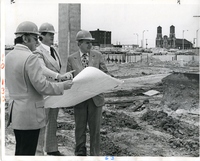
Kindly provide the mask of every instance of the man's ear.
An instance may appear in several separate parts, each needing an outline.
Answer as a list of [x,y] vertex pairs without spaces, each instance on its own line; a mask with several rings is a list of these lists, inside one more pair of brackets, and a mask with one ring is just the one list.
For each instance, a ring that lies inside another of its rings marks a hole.
[[39,37],[42,37],[40,38],[44,39],[44,35],[40,34]]
[[22,37],[23,42],[26,43],[28,42],[28,37],[24,35]]
[[82,43],[82,41],[77,41],[77,45],[80,46]]

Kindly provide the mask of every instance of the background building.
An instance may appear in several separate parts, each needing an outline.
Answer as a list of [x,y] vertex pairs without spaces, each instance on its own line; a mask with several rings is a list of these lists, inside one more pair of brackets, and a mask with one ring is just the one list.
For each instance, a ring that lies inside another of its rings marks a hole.
[[172,26],[170,26],[170,32],[169,37],[166,35],[162,36],[162,27],[160,26],[157,27],[156,45],[156,47],[165,48],[170,49],[168,48],[173,48],[182,49],[183,45],[183,41],[184,43],[184,49],[189,49],[193,48],[193,44],[189,41],[185,39],[184,38],[184,42],[183,39],[177,38],[175,36],[175,28],[172,24]]
[[111,46],[111,31],[105,31],[97,29],[98,30],[92,31],[89,32],[91,33],[93,38],[95,38],[94,42],[93,43],[94,46],[109,47]]
[[159,26],[158,25],[157,30],[156,43],[156,47],[162,47],[163,42],[162,33],[162,28],[163,27]]

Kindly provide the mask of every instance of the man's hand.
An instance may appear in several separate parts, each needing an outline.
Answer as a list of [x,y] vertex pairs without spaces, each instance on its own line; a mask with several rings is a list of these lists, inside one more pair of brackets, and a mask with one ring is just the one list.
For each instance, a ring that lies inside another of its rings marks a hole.
[[63,82],[64,84],[64,90],[70,89],[73,84],[72,80],[68,80]]
[[57,78],[59,82],[68,80],[72,80],[73,79],[73,75],[72,74],[75,70],[68,72],[64,74],[59,74]]

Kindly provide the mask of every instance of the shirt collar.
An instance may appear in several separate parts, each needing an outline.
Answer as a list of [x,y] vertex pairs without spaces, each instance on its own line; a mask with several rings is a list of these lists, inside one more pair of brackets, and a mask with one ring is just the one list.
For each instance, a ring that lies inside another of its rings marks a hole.
[[[81,52],[81,49],[80,51],[79,49],[81,58],[84,54],[85,53]],[[87,56],[90,56],[88,55],[90,54],[86,53]]]
[[17,44],[14,46],[23,47],[27,49],[30,50],[26,45],[21,44]]
[[18,46],[28,48],[28,47],[22,44],[16,44],[16,46]]
[[50,54],[50,47],[42,43],[41,44]]

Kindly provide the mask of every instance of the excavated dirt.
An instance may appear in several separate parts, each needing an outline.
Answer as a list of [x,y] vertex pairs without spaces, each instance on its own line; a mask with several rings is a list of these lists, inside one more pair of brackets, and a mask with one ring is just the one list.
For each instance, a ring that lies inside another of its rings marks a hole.
[[[169,157],[173,156],[180,157],[199,157],[199,82],[198,65],[194,66],[193,62],[191,67],[189,62],[186,67],[180,67],[180,65],[177,61],[169,62],[162,62],[156,59],[150,58],[152,59],[141,61],[143,62],[118,64],[113,63],[107,64],[109,71],[118,78],[124,80],[124,84],[121,86],[105,93],[106,104],[103,108],[102,116],[101,141],[101,156],[152,156]],[[73,156],[75,143],[74,136],[74,126],[73,108],[61,108],[59,112],[58,125],[58,134],[59,150],[68,156]],[[8,127],[6,130],[6,155],[13,155],[15,142],[12,130]],[[150,90],[155,90],[159,93],[151,96],[143,94]],[[87,152],[89,156],[89,130],[87,130]],[[6,109],[6,121],[7,119],[7,111]]]

